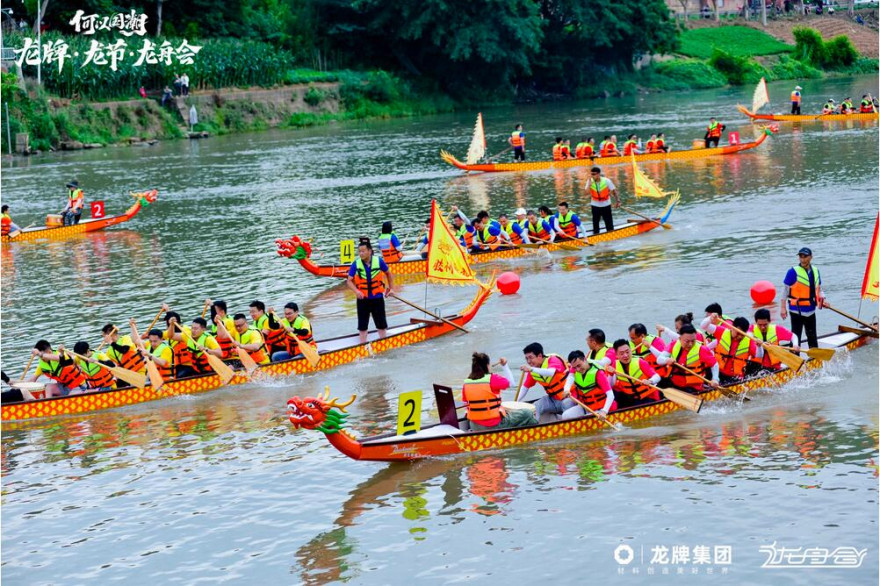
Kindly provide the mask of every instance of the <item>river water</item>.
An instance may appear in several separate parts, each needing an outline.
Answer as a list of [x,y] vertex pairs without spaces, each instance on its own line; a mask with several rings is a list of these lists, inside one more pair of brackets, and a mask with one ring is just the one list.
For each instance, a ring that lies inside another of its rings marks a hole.
[[[576,252],[560,252],[478,267],[483,278],[492,270],[514,270],[523,278],[519,295],[490,298],[466,335],[455,334],[319,374],[230,388],[67,419],[52,419],[2,430],[2,578],[10,584],[257,582],[274,583],[526,583],[542,578],[576,584],[592,578],[627,583],[874,583],[878,570],[878,345],[838,356],[825,370],[742,404],[726,401],[706,405],[700,414],[679,412],[618,432],[402,465],[354,462],[341,455],[317,432],[294,431],[283,415],[290,395],[312,396],[328,385],[335,396],[358,395],[348,426],[358,435],[394,429],[398,393],[424,389],[424,422],[432,420],[431,383],[460,384],[477,349],[520,365],[522,346],[536,340],[556,354],[583,347],[586,330],[601,326],[613,341],[633,322],[671,324],[674,315],[719,301],[728,314],[752,316],[748,287],[761,278],[780,285],[800,246],[811,246],[830,302],[868,319],[878,307],[859,302],[859,292],[878,201],[877,123],[784,124],[763,146],[738,157],[642,165],[665,188],[681,190],[682,200],[670,219],[673,228]],[[487,207],[493,214],[565,200],[587,214],[583,171],[464,176],[438,159],[441,147],[463,157],[470,139],[472,112],[416,119],[343,124],[295,132],[272,132],[51,155],[13,162],[3,168],[2,199],[24,226],[60,209],[67,180],[78,179],[89,199],[102,199],[112,214],[127,208],[130,190],[158,187],[160,200],[120,228],[58,242],[2,247],[2,359],[4,370],[18,375],[35,340],[99,342],[101,325],[134,316],[145,325],[164,300],[188,318],[198,313],[205,297],[224,298],[236,312],[256,298],[278,308],[291,299],[304,305],[319,339],[354,331],[354,297],[338,284],[314,277],[275,253],[273,239],[298,234],[314,238],[326,261],[337,257],[340,238],[378,233],[381,221],[394,219],[398,232],[418,229],[434,198],[472,213]],[[674,147],[687,148],[713,114],[748,141],[758,133],[734,108],[750,101],[750,88],[484,110],[490,152],[500,151],[514,122],[525,123],[531,159],[557,135],[571,136],[664,132]],[[761,545],[868,550],[860,569],[764,569]],[[878,94],[876,77],[804,82],[805,111],[831,96]],[[450,314],[466,305],[474,290],[406,283],[400,294]],[[619,186],[625,205],[656,213],[663,203],[632,198],[630,173],[624,166],[604,169]],[[388,302],[390,323],[418,316],[398,302]],[[782,111],[790,83],[770,85],[776,111]],[[820,333],[833,330],[841,319],[825,310],[819,315]],[[630,547],[635,559],[625,566],[614,559],[619,545]]]

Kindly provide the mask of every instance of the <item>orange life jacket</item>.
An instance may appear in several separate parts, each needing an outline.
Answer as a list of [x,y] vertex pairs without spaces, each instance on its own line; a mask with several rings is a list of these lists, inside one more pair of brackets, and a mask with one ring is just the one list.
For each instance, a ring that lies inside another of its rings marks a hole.
[[[683,362],[678,360],[680,354],[682,349],[680,340],[676,340],[670,353],[673,361],[682,364],[691,370],[699,374],[703,374],[706,370],[702,363],[700,356],[700,352],[701,342],[696,341],[686,356]],[[674,386],[681,387],[689,387],[697,389],[702,389],[703,380],[679,368],[673,367],[671,371],[671,379]]]
[[615,156],[620,154],[616,147],[615,143],[608,140],[602,148],[601,155],[602,157]]
[[637,154],[637,142],[632,140],[628,140],[624,146],[624,155],[628,156],[632,154]]
[[[769,324],[765,335],[756,325],[750,332],[754,338],[765,343],[778,344],[777,324]],[[753,362],[760,363],[764,368],[778,369],[780,364],[778,359],[765,349],[764,356],[760,359],[752,357]]]
[[577,227],[573,222],[573,212],[569,211],[565,216],[557,215],[557,221],[559,226],[566,238],[573,239],[577,237]]
[[664,152],[665,143],[663,139],[659,138],[658,138],[655,143],[655,152]]
[[265,345],[270,354],[279,351],[286,351],[288,348],[287,337],[287,333],[283,326],[278,322],[278,329],[267,328],[268,334],[264,335]]
[[550,235],[544,228],[544,220],[539,220],[537,225],[528,222],[528,234],[530,239],[547,240],[549,239]]
[[370,279],[366,277],[367,273],[366,268],[360,258],[356,259],[356,273],[354,277],[354,283],[358,290],[367,297],[385,292],[385,284],[381,276],[381,271],[378,257],[374,254],[371,258],[371,264]]
[[129,348],[124,354],[120,354],[115,348],[112,343],[107,351],[107,356],[115,363],[121,367],[130,370],[141,373],[145,371],[145,359],[138,353],[133,341],[132,343],[129,338],[130,344],[125,345]]
[[12,222],[11,218],[5,215],[4,214],[0,220],[0,235],[4,236],[9,234],[11,230],[11,226]]
[[596,381],[596,377],[599,371],[595,366],[593,366],[584,374],[577,372],[574,373],[574,384],[571,389],[577,400],[586,405],[594,411],[603,408],[607,397],[606,392],[599,387]]
[[86,378],[81,370],[72,359],[64,354],[61,354],[61,361],[46,361],[41,359],[39,363],[40,370],[49,377],[65,387],[72,389],[77,387],[86,385]]
[[511,135],[510,143],[513,148],[518,148],[524,146],[525,140],[523,134],[519,131],[514,131]]
[[187,349],[190,356],[190,363],[197,372],[201,374],[214,372],[207,357],[207,353],[200,350],[197,345],[205,346],[207,339],[213,336],[207,332],[203,332],[196,341],[191,335],[186,337],[187,343]]
[[646,380],[647,378],[641,369],[638,357],[633,356],[629,364],[625,366],[618,360],[615,367],[618,374],[613,390],[637,397],[638,399],[642,399],[654,393],[655,389],[618,375],[625,374],[637,380]]
[[722,125],[717,122],[715,122],[707,126],[707,132],[709,138],[720,138],[722,135]]
[[594,149],[592,144],[588,143],[585,143],[581,150],[581,153],[577,155],[577,158],[584,158],[582,159],[591,158],[594,156]]
[[603,202],[610,199],[611,193],[606,177],[601,177],[598,183],[595,180],[591,179],[589,183],[589,189],[592,200]]
[[[820,274],[818,268],[811,266],[811,273],[809,273],[799,265],[792,267],[796,274],[797,279],[795,283],[790,286],[790,295],[788,299],[789,307],[797,309],[803,307],[805,311],[817,306],[817,290],[819,286],[820,278]],[[812,288],[810,277],[812,272]]]
[[[162,379],[166,381],[171,380],[173,377],[174,362],[173,357],[173,348],[172,351],[172,358],[171,362],[164,366],[155,363],[159,374]],[[153,349],[148,348],[148,351],[152,354],[161,358],[161,349],[163,346],[172,347],[163,341],[154,353]]]
[[392,237],[396,235],[393,232],[389,234],[385,233],[381,234],[377,242],[386,263],[393,262],[399,262],[403,255],[403,254],[393,243]]
[[631,340],[629,343],[634,358],[640,358],[644,360],[662,377],[668,376],[670,367],[669,365],[660,366],[657,362],[657,358],[650,350],[656,336],[646,335],[641,344],[637,347]]
[[563,144],[555,144],[552,148],[552,157],[554,161],[558,161],[563,159]]
[[571,154],[570,147],[569,145],[563,145],[561,150],[562,158],[564,159],[568,159],[572,158]]
[[[266,352],[266,346],[264,341],[256,351],[246,351],[251,358],[258,364],[264,364],[269,362],[269,358]],[[255,334],[262,338],[261,334],[256,330],[251,329],[240,335],[240,344],[253,344],[251,340]]]
[[[513,244],[520,244],[524,242],[520,234],[514,231],[514,226],[517,222],[508,221],[508,223],[503,227],[505,231],[508,235],[510,239]],[[521,223],[520,226],[522,228],[524,227]]]
[[728,376],[743,376],[746,365],[749,361],[750,338],[743,336],[739,341],[736,347],[732,347],[732,337],[731,330],[725,329],[721,336],[715,349],[716,360],[718,360],[720,372]]
[[474,380],[470,379],[466,379],[462,386],[463,392],[467,399],[467,420],[479,422],[496,418],[502,417],[504,413],[501,407],[501,395],[491,390],[490,384],[491,374],[488,374],[481,378]]
[[177,369],[183,366],[188,366],[192,364],[192,355],[187,347],[187,343],[183,340],[169,340],[172,349],[175,368],[175,378]]
[[94,389],[109,388],[113,388],[115,384],[115,379],[109,370],[102,365],[85,362],[81,362],[80,368],[84,373],[88,387]]
[[656,141],[652,139],[649,139],[646,143],[646,149],[648,153],[652,153],[657,152],[656,147]]
[[311,326],[307,319],[301,315],[297,315],[292,324],[286,318],[282,320],[283,324],[293,329],[307,329],[309,333],[304,336],[289,333],[285,331],[287,335],[287,350],[290,355],[294,356],[301,352],[295,338],[297,338],[302,342],[317,348],[317,345],[314,339]]
[[[567,370],[560,371],[555,371],[551,377],[547,378],[535,373],[531,373],[532,378],[543,387],[548,395],[555,400],[561,400],[564,390],[565,381],[567,377]],[[555,357],[565,363],[562,357],[552,354],[545,357],[542,368],[550,368],[549,361],[550,357]]]

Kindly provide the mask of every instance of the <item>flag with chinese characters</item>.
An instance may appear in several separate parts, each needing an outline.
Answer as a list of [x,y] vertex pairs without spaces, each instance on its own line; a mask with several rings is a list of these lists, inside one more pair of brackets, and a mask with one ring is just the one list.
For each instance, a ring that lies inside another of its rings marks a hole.
[[474,273],[469,264],[467,254],[445,221],[436,202],[432,200],[431,222],[429,232],[428,254],[426,266],[426,275],[428,280],[436,283],[465,285],[472,284],[477,284]]
[[638,197],[662,198],[672,193],[662,191],[649,177],[638,168],[633,153],[631,156],[633,172],[634,194]]
[[880,227],[880,213],[875,223],[875,226],[864,277],[861,294],[863,299],[868,299],[875,302],[880,298],[880,250],[878,250],[878,227]]

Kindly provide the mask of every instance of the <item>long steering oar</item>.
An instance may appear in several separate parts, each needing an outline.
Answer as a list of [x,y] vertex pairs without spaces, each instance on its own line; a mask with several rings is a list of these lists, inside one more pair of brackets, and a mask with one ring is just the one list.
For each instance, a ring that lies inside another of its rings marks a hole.
[[210,366],[221,379],[223,385],[227,384],[234,376],[234,371],[219,358],[209,353],[205,347],[199,344],[184,330],[182,326],[175,321],[174,324],[178,329],[183,337],[191,340],[198,349],[205,353]]
[[496,154],[491,156],[486,159],[489,163],[493,160],[492,159],[496,158],[509,151],[514,147],[510,146],[505,149],[501,151]]
[[142,340],[137,329],[135,320],[132,318],[129,323],[133,342],[138,349],[142,351],[153,390],[157,392],[164,386],[165,382],[158,370],[158,367],[152,358],[153,356],[146,350]]
[[96,360],[65,350],[74,356],[92,364],[96,364],[110,371],[115,377],[128,383],[142,390],[146,385],[146,375],[117,366],[109,366]]
[[569,397],[576,403],[599,420],[616,431],[620,431],[622,428],[619,423],[613,423],[602,417],[595,411],[585,404],[578,400],[573,394]]
[[726,322],[724,327],[729,328],[750,339],[762,347],[780,362],[797,372],[803,365],[804,359],[779,346],[774,345],[763,342],[734,326],[732,323]]
[[[683,365],[673,361],[672,364],[680,368],[698,378],[711,386],[712,381]],[[730,398],[737,398],[741,396],[744,401],[750,401],[751,399],[745,395],[740,395],[720,386],[716,388],[720,393]]]
[[827,302],[823,302],[823,307],[830,309],[836,313],[853,321],[861,325],[870,329],[875,332],[878,332],[878,327],[863,321],[853,316],[835,308],[835,307],[830,306]]
[[692,394],[677,388],[661,388],[654,385],[649,382],[635,378],[624,373],[616,372],[615,375],[620,376],[635,383],[642,385],[660,392],[663,396],[685,409],[699,413],[704,400]]
[[421,311],[426,314],[447,324],[465,333],[469,333],[467,329],[451,321],[431,312],[426,309],[400,297],[392,292],[389,296],[410,306]]
[[672,229],[672,226],[666,223],[662,223],[659,221],[642,214],[631,209],[621,205],[619,208],[631,214],[635,215],[655,224],[662,227],[667,230]]

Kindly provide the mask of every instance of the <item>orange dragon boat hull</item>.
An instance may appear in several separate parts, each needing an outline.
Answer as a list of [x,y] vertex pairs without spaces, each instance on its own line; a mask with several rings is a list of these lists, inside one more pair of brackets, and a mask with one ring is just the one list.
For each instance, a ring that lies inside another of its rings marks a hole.
[[[177,395],[203,393],[223,386],[220,377],[215,374],[206,374],[169,381],[157,392],[148,385],[143,389],[128,387],[116,390],[97,392],[2,405],[2,422],[65,415],[72,415],[158,400]],[[386,338],[372,340],[365,344],[359,344],[357,334],[317,342],[321,360],[315,369],[301,356],[259,367],[255,376],[285,376],[293,374],[306,374],[320,370],[325,370],[377,354],[418,343],[456,331],[454,327],[444,322],[412,319],[412,323],[388,328]],[[492,293],[491,288],[481,288],[477,295],[460,315],[447,318],[461,327],[471,321],[485,301]],[[247,383],[251,380],[242,372],[237,372],[228,384],[235,385]]]
[[840,114],[797,115],[785,114],[757,114],[750,111],[742,106],[738,106],[739,110],[754,121],[801,122],[851,121],[861,121],[878,120],[878,112],[866,113]]

